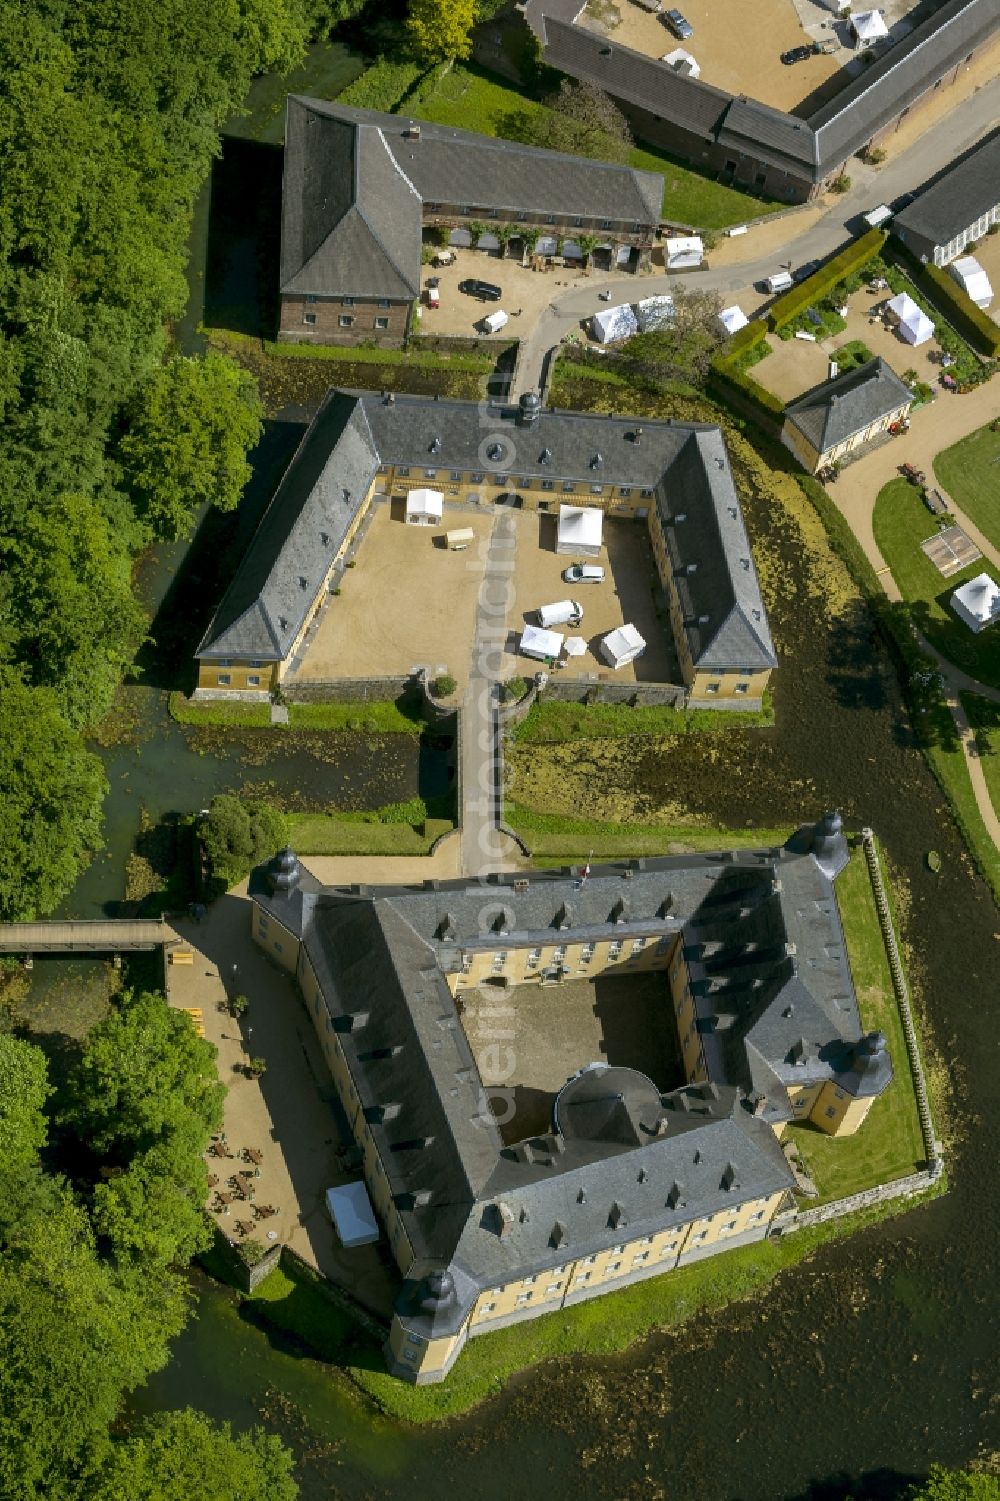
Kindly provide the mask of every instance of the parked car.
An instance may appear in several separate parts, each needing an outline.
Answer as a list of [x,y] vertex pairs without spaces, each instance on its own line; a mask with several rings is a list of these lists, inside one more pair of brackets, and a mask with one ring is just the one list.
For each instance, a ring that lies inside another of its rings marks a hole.
[[671,9],[661,13],[660,18],[674,36],[681,40],[687,40],[694,34],[693,28],[680,11],[676,9]]
[[564,570],[562,576],[564,581],[572,583],[600,583],[604,581],[605,573],[603,566],[587,564],[575,564]]
[[499,301],[502,296],[502,290],[500,286],[477,279],[471,278],[459,282],[459,291],[482,300],[491,301]]
[[788,65],[792,65],[813,55],[813,48],[810,46],[800,45],[786,51],[781,54],[780,59],[783,64]]
[[796,283],[802,282],[814,274],[820,267],[820,262],[816,260],[812,260],[805,263],[793,272],[793,278]]

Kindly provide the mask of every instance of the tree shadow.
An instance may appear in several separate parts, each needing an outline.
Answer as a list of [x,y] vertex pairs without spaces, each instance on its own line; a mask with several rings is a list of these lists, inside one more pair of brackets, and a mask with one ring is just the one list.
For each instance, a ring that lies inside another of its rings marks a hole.
[[811,1480],[803,1490],[785,1495],[784,1501],[901,1501],[910,1494],[911,1488],[925,1477],[912,1473],[907,1474],[888,1467],[883,1467],[853,1476],[844,1471],[819,1479]]
[[221,156],[213,164],[205,274],[204,324],[262,338],[273,338],[278,325],[281,204],[283,149],[278,146],[232,137],[223,137]]

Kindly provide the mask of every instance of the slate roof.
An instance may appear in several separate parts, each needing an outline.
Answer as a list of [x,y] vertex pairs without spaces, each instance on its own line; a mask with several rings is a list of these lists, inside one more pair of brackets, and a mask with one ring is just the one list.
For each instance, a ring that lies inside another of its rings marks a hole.
[[810,390],[787,405],[784,415],[820,454],[862,432],[872,423],[913,400],[912,392],[880,356]]
[[1000,132],[996,132],[975,147],[964,159],[944,173],[934,184],[919,195],[912,204],[895,217],[892,231],[905,241],[908,235],[918,236],[934,245],[944,246],[958,234],[1000,203]]
[[496,477],[566,480],[651,490],[671,538],[671,552],[685,609],[685,628],[695,666],[756,672],[778,664],[723,439],[717,427],[643,419],[641,443],[635,443],[636,420],[543,410],[531,426],[520,425],[515,407],[488,407],[489,439],[484,444],[481,405],[467,401],[331,392],[308,430],[196,655],[206,660],[239,658],[281,660],[289,650],[379,465],[471,473],[486,470]]
[[708,141],[731,147],[818,184],[1000,27],[999,0],[949,0],[920,25],[890,47],[832,99],[806,119],[785,113],[750,97],[727,94],[704,81],[680,76],[667,64],[615,44],[604,37],[572,24],[581,7],[570,0],[527,0],[525,19],[544,45],[544,61],[570,75],[594,83],[611,94]]
[[[577,871],[540,871],[475,883],[430,880],[420,887],[323,889],[306,875],[292,892],[273,892],[265,870],[254,873],[253,899],[302,939],[348,1061],[389,1185],[418,1260],[400,1304],[413,1313],[426,1269],[447,1266],[457,1288],[433,1317],[441,1328],[480,1288],[563,1263],[568,1253],[585,1254],[788,1188],[792,1180],[770,1123],[791,1117],[787,1086],[831,1079],[857,1094],[879,1093],[893,1076],[883,1038],[860,1043],[860,1023],[833,886],[811,853],[817,830],[806,827],[793,848],[642,860],[596,868],[581,887]],[[552,1131],[506,1146],[497,1131],[445,975],[459,967],[463,950],[534,945],[558,935],[562,941],[682,935],[710,1080],[659,1095],[651,1080],[629,1068],[587,1069],[559,1096]]]
[[659,223],[664,183],[659,174],[525,146],[421,120],[419,140],[407,137],[408,119],[291,95],[287,102],[283,196],[280,286],[282,292],[412,300],[419,295],[423,203],[462,203],[475,216],[516,220],[523,215],[581,217],[596,228],[604,220],[635,222],[651,229]]

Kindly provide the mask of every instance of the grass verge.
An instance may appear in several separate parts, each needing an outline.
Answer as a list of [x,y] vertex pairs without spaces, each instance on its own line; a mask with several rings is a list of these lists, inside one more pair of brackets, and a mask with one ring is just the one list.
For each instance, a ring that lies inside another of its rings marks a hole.
[[863,849],[859,846],[837,881],[837,895],[862,1023],[866,1031],[881,1030],[887,1038],[895,1075],[889,1089],[873,1103],[864,1125],[855,1136],[835,1140],[807,1123],[789,1126],[787,1139],[795,1141],[807,1169],[821,1191],[818,1199],[808,1201],[808,1208],[915,1172],[924,1161],[923,1141],[906,1046]]
[[274,358],[327,361],[339,364],[352,364],[370,366],[406,366],[410,368],[445,369],[486,374],[494,368],[498,353],[503,352],[504,346],[498,346],[489,354],[473,352],[444,352],[432,349],[393,349],[301,344],[264,340],[263,345],[264,353]]
[[271,724],[270,705],[220,700],[192,701],[179,692],[172,692],[169,699],[169,712],[175,721],[187,725],[233,727],[264,727],[279,730],[319,730],[419,736],[426,726],[413,710],[391,700],[300,703],[289,705],[289,726]]
[[633,706],[622,704],[580,704],[546,700],[535,703],[524,720],[513,730],[513,739],[524,743],[557,743],[576,740],[622,738],[645,735],[671,735],[691,733],[723,733],[730,729],[772,725],[774,720],[770,699],[766,699],[762,711],[719,711],[712,709],[679,710],[668,706]]
[[916,487],[900,477],[883,486],[876,500],[873,518],[874,537],[910,610],[913,623],[942,655],[978,680],[1000,689],[1000,655],[997,629],[989,629],[976,636],[952,611],[948,601],[961,584],[985,570],[1000,581],[1000,573],[983,557],[946,580],[920,549],[920,543],[935,533],[936,526],[919,497]]
[[980,762],[995,811],[1000,817],[1000,704],[971,693],[962,693],[960,697],[976,736],[977,749]]
[[418,798],[407,804],[399,804],[364,813],[307,812],[288,814],[290,842],[300,855],[376,855],[423,856],[428,854],[435,841],[454,828],[453,818],[440,811],[438,816],[430,812],[423,800]]
[[1000,462],[1000,430],[994,432],[988,424],[937,455],[933,462],[935,476],[960,508],[995,547],[1000,548],[1000,509],[997,504],[997,466]]
[[537,864],[556,863],[567,860],[585,860],[591,853],[598,857],[633,857],[687,852],[693,850],[722,850],[740,847],[775,847],[783,844],[793,831],[790,827],[777,830],[753,828],[738,830],[691,824],[617,823],[572,818],[536,811],[515,803],[507,803],[504,820],[524,838]]
[[189,700],[182,692],[174,691],[169,695],[168,706],[171,718],[182,724],[201,726],[270,727],[270,703],[257,704],[238,701],[213,700],[204,702]]

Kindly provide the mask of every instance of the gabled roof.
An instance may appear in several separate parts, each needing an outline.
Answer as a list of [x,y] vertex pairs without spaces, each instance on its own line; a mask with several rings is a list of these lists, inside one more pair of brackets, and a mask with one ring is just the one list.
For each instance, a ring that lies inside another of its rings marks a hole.
[[379,462],[362,404],[354,398],[331,391],[306,432],[195,655],[204,660],[244,658],[272,661],[285,659],[300,630],[374,476]]
[[893,232],[905,241],[911,234],[942,247],[1000,202],[1000,130],[981,142],[962,160],[943,174],[894,219]]
[[880,356],[816,387],[789,403],[785,410],[786,417],[820,454],[864,431],[871,423],[912,402],[913,394]]

